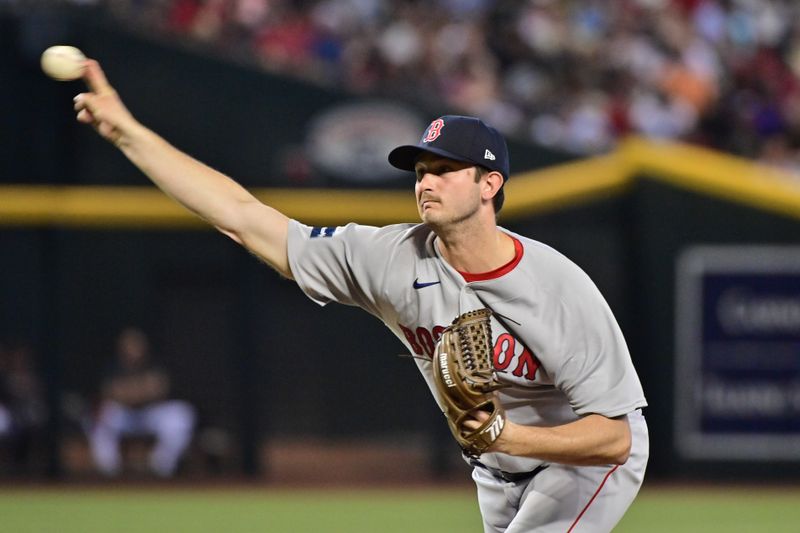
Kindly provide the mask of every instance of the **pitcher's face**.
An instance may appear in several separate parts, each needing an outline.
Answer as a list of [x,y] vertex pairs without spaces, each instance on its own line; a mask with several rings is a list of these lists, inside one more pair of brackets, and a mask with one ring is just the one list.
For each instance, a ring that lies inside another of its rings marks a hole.
[[431,153],[422,154],[415,166],[416,178],[415,192],[418,210],[422,221],[436,227],[441,227],[459,223],[474,216],[481,206],[480,182],[476,180],[477,168],[472,164],[445,158]]

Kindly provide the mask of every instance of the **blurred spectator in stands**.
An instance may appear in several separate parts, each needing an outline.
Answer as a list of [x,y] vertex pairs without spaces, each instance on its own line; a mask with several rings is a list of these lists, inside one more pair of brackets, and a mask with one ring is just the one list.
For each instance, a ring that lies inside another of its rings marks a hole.
[[166,371],[152,360],[148,338],[140,329],[130,327],[123,330],[118,337],[115,358],[103,379],[101,386],[101,402],[89,435],[93,458],[97,467],[103,474],[111,476],[120,473],[122,466],[120,440],[127,436],[154,436],[156,440],[149,459],[149,465],[152,472],[161,477],[168,477],[174,474],[184,453],[192,439],[195,422],[195,409],[185,401],[169,399],[170,380]]
[[23,474],[30,473],[32,466],[31,462],[37,442],[37,437],[41,437],[47,421],[47,411],[43,385],[34,368],[32,350],[27,343],[12,343],[7,345],[0,345],[0,439],[10,452],[11,466],[14,474]]
[[108,4],[125,24],[136,23],[147,32],[161,27],[174,36],[207,44],[211,53],[235,53],[237,58],[248,57],[258,67],[365,94],[412,98],[433,108],[452,107],[454,111],[481,116],[515,139],[533,141],[582,155],[606,152],[623,136],[631,133],[662,139],[680,139],[773,163],[778,146],[781,160],[800,158],[800,112],[797,104],[800,82],[800,2],[793,0],[427,0],[112,0]]

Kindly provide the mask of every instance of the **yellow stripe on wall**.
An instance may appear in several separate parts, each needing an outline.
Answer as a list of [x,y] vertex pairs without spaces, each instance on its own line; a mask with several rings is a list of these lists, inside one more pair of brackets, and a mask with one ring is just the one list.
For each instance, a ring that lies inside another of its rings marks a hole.
[[635,168],[638,175],[645,175],[690,190],[740,203],[783,215],[800,218],[800,175],[795,175],[777,168],[755,163],[747,159],[733,156],[695,146],[676,143],[661,143],[634,138],[623,143],[617,152]]
[[[185,209],[153,186],[129,187],[71,186],[1,186],[0,191],[0,226],[22,226],[55,225],[67,227],[189,228],[204,228],[209,225]],[[261,200],[292,217],[313,224],[339,224],[351,221],[376,224],[386,224],[399,221],[418,219],[412,192],[386,191],[364,191],[356,192],[335,190],[253,189],[252,193]]]
[[506,186],[506,200],[501,214],[503,221],[522,218],[533,213],[537,214],[586,201],[607,197],[623,191],[631,182],[631,175],[626,166],[627,162],[615,154],[573,162],[516,175],[511,178]]
[[[663,143],[633,138],[625,141],[611,154],[515,175],[508,183],[502,218],[505,222],[622,193],[631,185],[635,177],[644,175],[683,188],[800,219],[800,177],[743,159],[701,148],[677,143]],[[52,226],[98,228],[206,228],[207,224],[174,202],[152,185],[136,187],[86,186],[10,186],[0,186],[0,226]],[[377,225],[418,220],[411,181],[408,191],[258,188],[251,190],[256,197],[293,218],[315,225],[341,224],[351,221]]]

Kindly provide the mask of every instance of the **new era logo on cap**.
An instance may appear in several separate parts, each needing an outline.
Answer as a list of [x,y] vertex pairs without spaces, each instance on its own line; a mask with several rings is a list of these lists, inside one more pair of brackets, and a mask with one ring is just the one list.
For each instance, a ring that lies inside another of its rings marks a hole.
[[389,155],[390,164],[403,170],[413,171],[417,160],[422,153],[433,153],[450,159],[475,164],[500,173],[505,181],[509,176],[509,166],[507,146],[503,137],[496,129],[486,124],[478,118],[452,115],[446,115],[433,120],[423,134],[417,145],[406,145],[395,148]]

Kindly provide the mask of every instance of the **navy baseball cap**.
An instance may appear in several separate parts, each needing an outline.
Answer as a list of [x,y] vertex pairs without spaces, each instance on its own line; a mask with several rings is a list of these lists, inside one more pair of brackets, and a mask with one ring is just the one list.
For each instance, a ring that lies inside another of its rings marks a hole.
[[496,129],[486,124],[478,118],[453,115],[445,115],[431,122],[417,145],[406,145],[400,146],[391,151],[388,157],[389,163],[395,167],[403,170],[414,171],[416,161],[422,153],[427,152],[455,160],[474,164],[499,172],[506,181],[509,177],[509,159],[505,139]]

